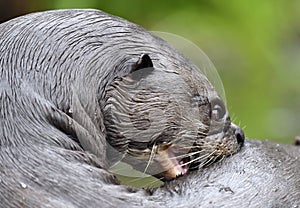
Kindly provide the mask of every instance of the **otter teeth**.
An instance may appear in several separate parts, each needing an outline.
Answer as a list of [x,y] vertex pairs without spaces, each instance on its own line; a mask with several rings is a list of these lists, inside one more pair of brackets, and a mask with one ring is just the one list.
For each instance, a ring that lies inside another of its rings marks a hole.
[[169,170],[175,173],[172,174],[176,176],[173,178],[176,178],[178,176],[186,174],[188,171],[188,165],[184,165],[187,161],[188,163],[187,159],[184,158],[182,159],[178,162],[179,161],[175,159],[171,159],[173,163],[174,167],[173,165],[173,170]]
[[188,168],[189,166],[185,164],[189,161],[189,158],[185,158],[178,160],[177,160],[175,155],[171,149],[172,148],[168,148],[167,150],[162,152],[160,156],[161,158],[161,164],[163,168],[165,171],[165,177],[171,178],[175,178],[182,175],[186,174],[188,172]]

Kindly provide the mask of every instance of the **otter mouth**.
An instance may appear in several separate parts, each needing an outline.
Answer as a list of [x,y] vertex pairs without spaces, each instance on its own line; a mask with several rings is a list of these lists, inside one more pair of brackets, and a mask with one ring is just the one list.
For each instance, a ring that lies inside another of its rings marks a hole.
[[169,147],[163,150],[159,151],[158,150],[159,158],[158,156],[158,161],[162,167],[163,171],[160,175],[161,175],[166,179],[174,179],[180,176],[187,174],[192,166],[193,157],[191,156],[190,155],[190,151],[188,152],[184,151],[180,151],[172,147]]
[[162,170],[161,174],[156,175],[159,176],[163,176],[164,180],[169,180],[177,178],[186,174],[190,171],[196,170],[201,167],[205,167],[211,164],[219,161],[230,155],[224,155],[224,151],[217,150],[206,150],[193,147],[189,149],[187,147],[183,147],[179,148],[175,146],[169,146],[168,148],[164,148],[160,147],[157,153],[157,160],[161,166]]

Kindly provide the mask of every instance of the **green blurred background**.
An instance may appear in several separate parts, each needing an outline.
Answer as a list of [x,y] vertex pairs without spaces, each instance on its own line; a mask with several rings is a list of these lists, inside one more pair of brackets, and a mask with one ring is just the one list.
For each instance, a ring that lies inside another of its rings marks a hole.
[[140,25],[149,30],[164,31],[180,35],[194,42],[208,55],[215,65],[222,79],[226,92],[228,108],[236,123],[243,127],[247,137],[277,141],[284,143],[292,143],[295,136],[300,134],[300,112],[299,108],[300,100],[300,87],[298,83],[300,78],[300,0],[254,0],[250,1],[234,0],[223,1],[219,0],[191,0],[187,1],[179,0],[67,0],[12,0],[8,1],[0,0],[0,21],[4,21],[10,18],[34,11],[68,8],[96,8],[127,19]]

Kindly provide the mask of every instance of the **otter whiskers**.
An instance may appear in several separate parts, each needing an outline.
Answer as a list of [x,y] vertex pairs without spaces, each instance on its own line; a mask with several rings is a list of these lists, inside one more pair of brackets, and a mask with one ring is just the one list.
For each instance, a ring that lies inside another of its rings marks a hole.
[[146,172],[151,163],[154,159],[155,155],[157,151],[158,146],[154,143],[153,148],[152,146],[151,151],[148,162],[143,173],[147,173]]
[[[207,158],[211,158],[208,160],[210,160],[214,157],[211,157],[213,154],[217,152],[217,150],[212,151],[214,152],[208,153],[206,154],[198,157],[185,163],[180,164],[181,167],[188,165],[201,160],[206,161]],[[206,163],[202,166],[200,167],[202,167],[208,163],[204,162]]]
[[205,152],[207,152],[207,150],[201,150],[193,152],[192,152],[180,155],[173,157],[169,158],[172,159],[176,159],[188,157],[198,154]]

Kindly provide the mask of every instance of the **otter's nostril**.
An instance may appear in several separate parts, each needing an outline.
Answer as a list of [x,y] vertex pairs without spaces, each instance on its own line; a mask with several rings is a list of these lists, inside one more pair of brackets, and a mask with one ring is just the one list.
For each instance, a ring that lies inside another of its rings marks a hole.
[[239,128],[238,127],[235,131],[235,134],[238,144],[241,146],[244,144],[245,136],[243,131]]

